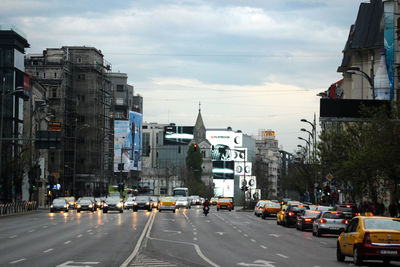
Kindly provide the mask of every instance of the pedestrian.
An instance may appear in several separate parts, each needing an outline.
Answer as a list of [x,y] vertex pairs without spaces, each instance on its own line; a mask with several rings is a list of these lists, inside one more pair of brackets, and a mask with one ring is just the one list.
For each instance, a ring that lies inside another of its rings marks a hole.
[[393,200],[389,206],[389,209],[390,217],[395,217],[397,216],[398,208],[395,202]]

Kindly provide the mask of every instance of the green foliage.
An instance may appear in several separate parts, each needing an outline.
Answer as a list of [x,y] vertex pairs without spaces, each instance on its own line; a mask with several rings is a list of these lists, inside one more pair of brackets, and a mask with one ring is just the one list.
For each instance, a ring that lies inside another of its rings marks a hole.
[[199,148],[194,149],[194,145],[190,145],[187,153],[186,160],[187,178],[185,182],[185,186],[189,188],[189,194],[192,195],[208,196],[209,192],[208,188],[204,184],[201,179],[202,173],[202,161],[203,163],[202,155]]

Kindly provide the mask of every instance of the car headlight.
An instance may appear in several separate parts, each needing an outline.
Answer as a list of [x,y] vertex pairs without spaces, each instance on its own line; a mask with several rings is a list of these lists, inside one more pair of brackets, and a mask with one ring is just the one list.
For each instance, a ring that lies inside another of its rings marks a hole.
[[157,206],[159,204],[156,202],[152,204],[155,206]]
[[149,205],[149,202],[146,202],[146,205]]
[[91,204],[90,203],[89,208],[92,208],[94,206]]
[[50,208],[54,208],[54,205],[51,205]]
[[67,208],[68,206],[69,205],[64,205],[64,208]]
[[123,204],[122,203],[118,203],[117,206],[118,207],[122,207]]
[[78,203],[77,208],[81,208],[81,205],[79,204]]
[[108,205],[105,203],[103,203],[103,207],[107,207]]
[[133,205],[137,205],[137,202],[133,202]]

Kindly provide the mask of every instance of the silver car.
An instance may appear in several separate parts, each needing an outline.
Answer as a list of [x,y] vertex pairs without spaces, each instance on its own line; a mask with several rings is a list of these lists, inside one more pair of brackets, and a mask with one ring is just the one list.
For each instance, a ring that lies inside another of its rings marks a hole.
[[313,235],[320,236],[323,234],[339,234],[344,231],[345,228],[348,223],[348,221],[345,217],[345,216],[342,212],[334,211],[322,211],[320,215],[315,218],[313,225],[313,230],[312,228]]
[[127,209],[133,209],[133,206],[135,201],[135,197],[128,197],[124,204],[124,208]]
[[187,197],[175,197],[176,203],[176,207],[178,208],[182,208],[180,207],[190,209],[191,207],[190,201],[189,201]]

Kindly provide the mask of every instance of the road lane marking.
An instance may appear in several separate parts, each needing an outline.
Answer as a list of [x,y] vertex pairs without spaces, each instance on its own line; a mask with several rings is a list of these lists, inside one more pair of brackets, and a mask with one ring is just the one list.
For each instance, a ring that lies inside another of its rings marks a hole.
[[36,230],[31,229],[33,230],[29,230],[28,232],[31,233],[35,231]]
[[79,238],[82,237],[82,234],[80,234],[76,236]]
[[67,241],[65,242],[64,243],[64,244],[68,244],[72,241]]
[[252,243],[253,241],[255,244],[256,240],[254,239],[250,239]]
[[24,258],[10,262],[10,264],[13,264],[21,262],[27,260]]
[[248,237],[248,234],[244,234],[245,237]]
[[196,241],[198,240],[197,237],[194,237],[193,240]]
[[59,265],[57,265],[57,267],[61,267],[76,266],[76,267],[81,266],[85,266],[96,265],[100,263],[101,262],[80,262],[69,261],[65,262]]
[[18,235],[13,235],[8,238],[12,239],[18,237],[16,236]]
[[197,235],[197,232],[193,232],[194,235]]
[[257,261],[253,261],[253,263],[247,263],[241,262],[236,264],[240,266],[245,266],[250,267],[252,266],[257,267],[274,267],[276,266],[272,264],[276,262],[261,260],[255,260]]
[[288,256],[278,253],[276,255],[281,257],[284,258],[288,258]]
[[241,233],[242,232],[239,228],[238,232]]
[[263,245],[260,245],[261,248],[266,249],[267,249],[267,247]]
[[87,230],[88,234],[89,233],[93,230]]
[[41,227],[44,228],[44,229],[49,227],[46,225],[45,225]]
[[277,237],[277,238],[281,236],[278,234],[269,234],[270,236]]
[[48,249],[44,251],[43,252],[43,253],[47,253],[52,251],[53,249],[54,248],[49,248],[51,249]]
[[129,257],[121,264],[121,267],[127,267],[130,262],[134,259],[138,252],[143,240],[145,235],[147,236],[147,233],[146,233],[150,226],[150,224],[152,225],[154,221],[155,213],[152,212],[145,226],[133,251]]
[[327,245],[327,243],[322,241],[321,240],[320,244],[325,245]]

